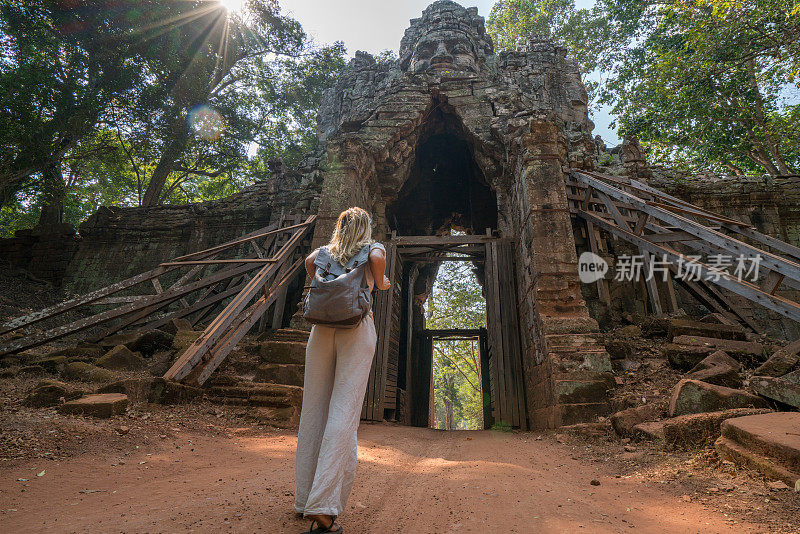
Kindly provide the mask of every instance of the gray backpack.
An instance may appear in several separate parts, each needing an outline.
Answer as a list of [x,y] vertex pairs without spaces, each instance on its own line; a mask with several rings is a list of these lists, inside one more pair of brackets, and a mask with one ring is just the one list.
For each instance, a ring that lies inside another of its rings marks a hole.
[[304,317],[309,323],[338,328],[355,328],[370,311],[372,304],[372,296],[367,283],[365,269],[368,262],[371,245],[366,245],[344,266],[334,260],[325,246],[321,247],[315,260],[316,271],[304,302]]

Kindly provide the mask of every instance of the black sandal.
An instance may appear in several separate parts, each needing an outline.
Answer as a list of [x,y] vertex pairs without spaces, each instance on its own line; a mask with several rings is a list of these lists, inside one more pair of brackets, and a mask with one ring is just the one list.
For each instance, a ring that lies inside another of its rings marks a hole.
[[[327,527],[320,524],[318,520],[313,520],[310,528],[308,532],[310,534],[321,534],[330,532],[331,533],[343,533],[343,528],[341,524],[337,530],[330,530],[336,523],[336,517],[333,517],[331,524]],[[315,524],[319,525],[315,528],[313,527]]]

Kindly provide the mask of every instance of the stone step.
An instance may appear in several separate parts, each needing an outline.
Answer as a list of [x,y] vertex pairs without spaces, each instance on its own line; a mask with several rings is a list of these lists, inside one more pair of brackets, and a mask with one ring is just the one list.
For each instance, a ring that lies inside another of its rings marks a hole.
[[731,443],[735,444],[734,453],[742,449],[754,456],[769,460],[773,465],[792,475],[793,479],[783,481],[793,486],[800,477],[800,413],[794,412],[776,412],[767,414],[751,416],[728,420],[723,423],[721,428],[722,438],[728,441],[723,442],[723,446],[727,446]]
[[231,406],[246,406],[261,407],[284,408],[296,406],[297,404],[294,398],[283,396],[275,396],[255,395],[248,398],[237,398],[217,396],[207,396],[206,399],[215,404]]
[[275,341],[269,340],[261,343],[260,348],[260,357],[264,363],[305,364],[305,359],[306,343],[294,341]]
[[253,382],[232,386],[221,386],[217,385],[213,386],[208,389],[208,394],[212,396],[247,399],[253,396],[273,396],[278,397],[283,396],[300,398],[302,394],[302,388],[290,385]]
[[299,386],[303,386],[304,374],[304,364],[281,364],[265,363],[259,365],[254,376],[254,381]]
[[794,487],[795,491],[800,491],[800,472],[792,471],[784,468],[772,459],[761,455],[750,450],[729,439],[724,436],[720,436],[715,443],[715,447],[720,457],[723,459],[737,463],[759,472],[769,478],[783,481],[790,487]]
[[299,342],[306,343],[311,332],[297,329],[286,329],[280,329],[271,334],[267,340],[280,341]]
[[296,426],[299,421],[299,415],[300,413],[299,406],[294,406],[290,407],[280,407],[276,408],[264,407],[255,407],[247,411],[244,417],[258,424],[268,424],[275,427],[282,428],[290,428]]

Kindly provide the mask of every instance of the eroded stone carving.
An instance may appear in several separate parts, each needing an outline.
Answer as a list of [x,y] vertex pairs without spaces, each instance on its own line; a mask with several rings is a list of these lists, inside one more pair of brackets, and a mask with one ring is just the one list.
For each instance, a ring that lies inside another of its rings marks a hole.
[[493,53],[491,38],[486,34],[483,17],[478,16],[476,7],[467,9],[449,0],[440,0],[430,5],[423,13],[421,18],[413,19],[401,42],[400,55],[400,64],[402,69],[413,73],[420,73],[445,69],[478,73],[486,56]]

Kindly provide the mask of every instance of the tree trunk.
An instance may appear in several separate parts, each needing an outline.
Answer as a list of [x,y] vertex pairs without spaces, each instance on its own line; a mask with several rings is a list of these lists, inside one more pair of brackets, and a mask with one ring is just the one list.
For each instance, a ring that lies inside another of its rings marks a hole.
[[453,430],[453,413],[452,404],[446,396],[442,398],[445,405],[445,430]]
[[63,205],[66,194],[66,188],[61,167],[61,163],[50,164],[46,167],[43,173],[43,177],[42,206],[39,220],[37,226],[55,225],[61,223],[63,219]]
[[150,178],[141,206],[146,206],[151,207],[159,204],[161,200],[161,196],[168,176],[173,172],[176,162],[185,149],[188,142],[188,132],[186,128],[185,121],[179,116],[173,123],[173,136],[167,143],[160,159]]
[[776,174],[786,175],[792,174],[792,170],[788,166],[780,153],[779,147],[767,119],[763,97],[756,76],[755,67],[755,63],[752,59],[747,62],[747,67],[748,81],[755,96],[755,120],[763,132],[766,148],[772,160],[777,168]]

